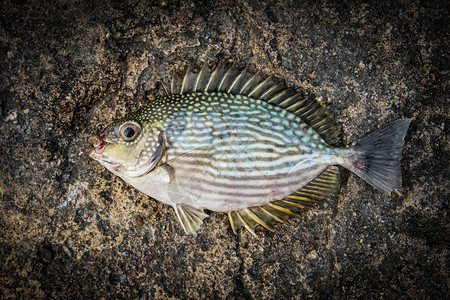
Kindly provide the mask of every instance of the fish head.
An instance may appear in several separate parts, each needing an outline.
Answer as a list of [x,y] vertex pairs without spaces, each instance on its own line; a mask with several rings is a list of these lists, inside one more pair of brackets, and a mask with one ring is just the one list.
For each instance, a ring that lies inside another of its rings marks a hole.
[[144,122],[137,119],[124,118],[114,122],[107,126],[101,133],[92,135],[88,140],[93,147],[90,156],[116,175],[123,177],[140,177],[152,171],[159,163],[165,152],[165,136],[157,122]]

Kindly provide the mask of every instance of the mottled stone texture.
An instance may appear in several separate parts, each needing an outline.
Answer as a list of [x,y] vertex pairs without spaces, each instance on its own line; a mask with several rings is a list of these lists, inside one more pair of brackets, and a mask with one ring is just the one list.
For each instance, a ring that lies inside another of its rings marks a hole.
[[[215,298],[221,299],[346,298],[444,298],[449,296],[449,227],[448,222],[449,150],[449,13],[446,1],[380,1],[368,2],[314,1],[202,1],[195,5],[176,1],[147,2],[143,1],[37,1],[13,0],[0,3],[0,298],[159,298],[182,299]],[[404,149],[403,162],[404,190],[402,196],[394,199],[384,196],[353,175],[344,172],[341,189],[336,197],[271,232],[258,227],[256,239],[243,230],[234,236],[224,214],[212,214],[197,235],[185,236],[171,208],[136,191],[89,158],[87,136],[110,121],[152,101],[160,88],[160,79],[168,77],[172,69],[181,69],[189,63],[197,68],[205,61],[247,65],[284,80],[290,86],[306,89],[330,105],[343,125],[343,140],[347,143],[390,121],[405,117],[413,118]]]

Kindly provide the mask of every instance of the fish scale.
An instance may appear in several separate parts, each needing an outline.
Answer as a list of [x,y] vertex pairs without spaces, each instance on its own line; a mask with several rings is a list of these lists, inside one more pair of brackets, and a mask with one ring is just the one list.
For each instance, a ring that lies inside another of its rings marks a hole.
[[[180,120],[189,123],[192,129],[181,135],[177,135],[168,151],[169,161],[183,152],[190,151],[195,147],[202,149],[211,146],[210,142],[214,143],[214,159],[215,163],[224,162],[216,167],[225,171],[231,165],[237,164],[244,169],[253,169],[257,166],[266,169],[275,169],[279,174],[290,170],[283,170],[277,160],[273,161],[265,167],[259,163],[259,157],[267,154],[267,149],[270,145],[273,149],[281,149],[281,153],[275,150],[271,155],[278,155],[279,159],[294,162],[300,160],[299,156],[292,155],[294,152],[298,154],[319,149],[325,149],[324,142],[317,134],[305,135],[305,138],[310,138],[301,149],[297,135],[304,132],[299,131],[293,132],[291,136],[283,133],[286,127],[282,124],[275,124],[271,121],[271,116],[265,110],[257,111],[258,118],[254,120],[245,116],[248,110],[252,116],[255,111],[243,109],[235,105],[234,110],[240,113],[239,117],[233,117],[232,111],[211,117],[202,107],[189,112],[197,117],[188,117],[180,115],[174,120],[168,119],[165,127],[168,136],[173,136],[171,131],[172,123],[179,124]],[[224,102],[226,107],[231,95],[219,94],[219,105]],[[204,131],[204,125],[209,121],[218,125],[208,131]],[[306,128],[306,124],[298,124],[299,119],[294,116],[290,119],[299,127]],[[317,149],[305,147],[308,144],[315,144]],[[236,102],[247,106],[253,99],[248,99],[247,103]],[[229,154],[224,158],[220,157],[227,153]],[[289,148],[285,145],[296,145]],[[182,147],[186,144],[190,148]],[[201,155],[196,158],[202,160]],[[265,122],[271,123],[269,127]],[[208,161],[211,157],[205,157]],[[236,167],[230,170],[235,171]],[[172,152],[177,153],[172,156]]]
[[243,226],[255,235],[254,228],[259,225],[272,229],[275,222],[284,222],[288,216],[298,213],[315,203],[323,201],[335,193],[339,185],[339,172],[336,165],[340,165],[353,172],[384,193],[389,194],[401,188],[400,160],[404,139],[410,120],[406,119],[393,122],[346,147],[332,146],[338,141],[339,127],[333,117],[322,103],[302,92],[298,92],[268,78],[264,79],[258,74],[252,74],[245,69],[241,72],[234,68],[224,69],[219,66],[213,71],[205,66],[197,74],[188,70],[182,78],[174,76],[166,89],[168,95],[157,99],[145,107],[110,124],[98,135],[93,135],[90,140],[94,147],[91,156],[115,174],[141,191],[173,207],[183,229],[188,233],[197,232],[206,216],[204,208],[212,211],[227,212],[233,232]]

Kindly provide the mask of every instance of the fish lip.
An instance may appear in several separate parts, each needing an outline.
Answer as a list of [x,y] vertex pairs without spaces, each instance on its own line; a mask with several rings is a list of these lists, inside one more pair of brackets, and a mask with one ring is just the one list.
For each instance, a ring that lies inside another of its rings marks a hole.
[[95,146],[93,151],[94,151],[98,154],[102,154],[104,151],[105,147],[103,147],[107,144],[103,139],[100,144],[97,146]]
[[[103,137],[101,134],[99,135],[92,135],[89,139],[89,143],[93,145],[94,148],[93,151],[96,154],[102,154],[104,151],[105,145],[108,143],[101,137]],[[95,154],[91,152],[91,156],[93,156]]]

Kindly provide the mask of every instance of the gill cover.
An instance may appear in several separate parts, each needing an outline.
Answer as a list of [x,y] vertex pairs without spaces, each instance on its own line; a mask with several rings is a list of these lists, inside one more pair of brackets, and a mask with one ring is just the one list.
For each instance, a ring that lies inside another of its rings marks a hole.
[[144,175],[148,173],[154,169],[159,163],[165,152],[166,148],[166,142],[165,135],[164,131],[161,131],[158,136],[158,140],[156,148],[152,156],[148,159],[143,161],[136,165],[136,168],[130,169],[125,169],[119,168],[118,172],[119,171],[126,176],[131,177],[139,177]]

